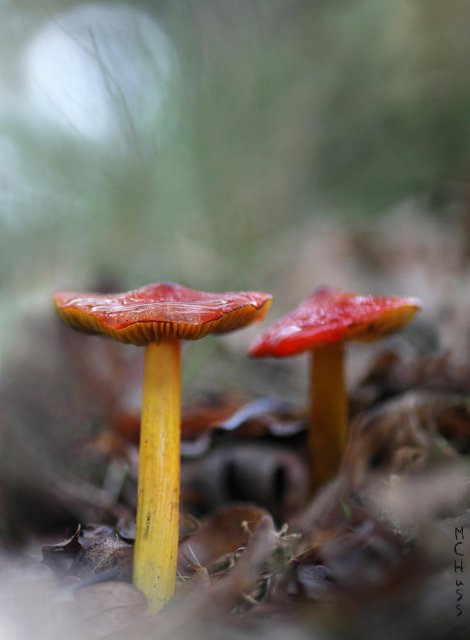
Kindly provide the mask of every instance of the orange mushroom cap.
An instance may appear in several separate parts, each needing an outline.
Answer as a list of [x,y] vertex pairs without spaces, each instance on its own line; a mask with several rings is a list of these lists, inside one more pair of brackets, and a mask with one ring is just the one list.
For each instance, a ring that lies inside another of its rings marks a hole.
[[408,323],[421,307],[421,302],[415,298],[402,298],[391,296],[366,296],[325,287],[317,290],[291,313],[281,318],[269,329],[261,334],[251,346],[249,354],[254,357],[261,357],[265,356],[282,357],[296,354],[339,341],[357,340],[362,341],[372,341],[383,335],[399,329]]
[[107,335],[121,342],[142,345],[167,339],[199,339],[210,333],[220,333],[232,331],[264,318],[270,306],[272,298],[269,294],[258,292],[234,292],[212,293],[187,288],[175,283],[168,282],[151,284],[125,293],[104,295],[96,293],[58,292],[53,295],[53,301],[58,313],[67,324],[80,331]]

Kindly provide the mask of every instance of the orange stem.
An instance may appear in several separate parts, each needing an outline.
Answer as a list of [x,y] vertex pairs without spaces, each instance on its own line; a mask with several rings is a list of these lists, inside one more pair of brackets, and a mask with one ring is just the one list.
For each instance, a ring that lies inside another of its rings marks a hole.
[[310,454],[311,474],[311,485],[313,492],[334,477],[338,470],[345,451],[347,434],[347,399],[344,370],[343,342],[316,348],[312,353],[312,363],[310,397],[310,420],[308,440]]

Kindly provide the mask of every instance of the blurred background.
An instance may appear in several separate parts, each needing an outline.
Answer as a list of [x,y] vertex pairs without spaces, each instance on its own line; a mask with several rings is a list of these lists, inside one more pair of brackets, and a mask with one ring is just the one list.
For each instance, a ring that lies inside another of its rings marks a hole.
[[325,0],[199,0],[84,3],[64,0],[2,0],[0,28],[0,371],[24,346],[25,324],[35,313],[48,313],[51,291],[109,286],[118,290],[168,278],[196,288],[269,290],[276,296],[271,319],[292,307],[320,283],[359,290],[422,296],[429,312],[446,306],[469,254],[468,173],[470,154],[468,5],[461,0],[451,0],[444,6],[437,0],[361,0],[332,3]]
[[[118,291],[161,280],[173,280],[194,288],[267,290],[276,296],[268,323],[297,304],[318,285],[327,284],[364,292],[414,295],[423,299],[424,311],[412,331],[420,346],[439,345],[466,359],[468,346],[470,223],[470,78],[468,74],[470,9],[464,0],[363,0],[331,2],[324,0],[188,0],[84,3],[66,0],[0,0],[0,425],[6,433],[23,433],[35,451],[40,445],[40,424],[69,438],[75,427],[100,423],[98,406],[110,391],[115,358],[99,339],[71,335],[54,319],[49,298],[54,290],[96,289]],[[304,361],[249,364],[244,353],[258,326],[231,337],[210,339],[188,346],[184,379],[186,400],[201,393],[231,389],[254,395],[275,391],[301,398],[305,387]],[[131,402],[138,406],[140,377],[136,373]],[[114,398],[128,394],[115,381]]]

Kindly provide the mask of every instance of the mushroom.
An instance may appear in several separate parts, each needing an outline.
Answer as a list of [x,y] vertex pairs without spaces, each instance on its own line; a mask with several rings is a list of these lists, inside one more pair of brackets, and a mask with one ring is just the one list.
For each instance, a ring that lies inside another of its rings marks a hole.
[[249,351],[251,357],[283,357],[310,351],[312,355],[310,391],[310,421],[308,433],[308,443],[311,465],[311,482],[313,492],[337,473],[346,446],[348,414],[344,369],[344,343],[349,340],[372,341],[386,334],[401,328],[409,322],[420,308],[421,302],[414,298],[382,297],[360,295],[325,287],[317,290],[305,301],[291,313],[281,318],[269,329],[256,338]]
[[238,292],[212,293],[189,289],[174,283],[155,283],[122,294],[102,295],[94,293],[61,292],[54,294],[53,299],[57,311],[63,320],[72,327],[85,332],[103,334],[124,343],[145,346],[145,357],[141,425],[137,515],[134,560],[134,582],[147,596],[150,611],[157,611],[171,597],[175,589],[178,533],[180,466],[180,339],[200,339],[208,334],[229,332],[263,319],[271,303],[271,295],[258,292]]

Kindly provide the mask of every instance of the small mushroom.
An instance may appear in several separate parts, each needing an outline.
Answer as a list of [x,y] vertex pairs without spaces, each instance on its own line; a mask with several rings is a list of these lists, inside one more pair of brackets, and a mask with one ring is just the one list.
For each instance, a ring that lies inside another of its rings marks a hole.
[[271,295],[257,292],[240,292],[212,293],[189,289],[175,283],[156,283],[122,294],[103,295],[92,293],[60,292],[53,296],[55,307],[62,319],[74,328],[85,332],[103,334],[124,343],[145,346],[145,358],[140,442],[140,459],[135,551],[134,556],[134,582],[147,596],[150,611],[157,611],[172,595],[175,588],[177,552],[180,476],[180,339],[200,339],[209,333],[223,333],[238,329],[264,317],[271,303]]
[[348,414],[344,370],[344,343],[349,340],[372,341],[386,334],[401,328],[409,322],[420,308],[420,301],[414,298],[364,296],[326,287],[317,290],[294,311],[278,320],[271,328],[261,334],[252,345],[249,352],[252,357],[284,357],[310,351],[313,357],[311,373],[309,446],[311,461],[312,490],[315,490],[334,476],[338,469],[346,447]]

